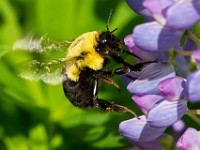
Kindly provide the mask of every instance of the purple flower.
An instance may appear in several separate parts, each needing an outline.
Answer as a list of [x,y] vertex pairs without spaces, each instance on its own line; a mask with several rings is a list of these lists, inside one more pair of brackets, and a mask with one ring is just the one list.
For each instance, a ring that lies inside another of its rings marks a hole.
[[142,60],[136,58],[137,62],[142,63],[140,62],[145,62],[155,60],[159,59],[158,58],[156,53],[155,53],[144,51],[140,49],[137,47],[136,46],[134,42],[132,34],[129,35],[124,38],[125,45],[129,48],[130,53],[131,52],[142,59]]
[[199,87],[200,83],[200,71],[196,71],[192,73],[188,76],[185,88],[187,93],[187,96],[190,102],[194,103],[196,102],[200,102],[200,85]]
[[178,31],[175,31],[168,28],[164,28],[163,26],[158,23],[154,21],[154,22],[145,23],[140,25],[136,26],[133,31],[133,39],[135,43],[136,46],[141,49],[146,51],[157,52],[162,52],[167,51],[171,48],[176,48],[179,44],[179,42],[181,38],[182,32]]
[[158,88],[164,97],[171,101],[175,100],[182,99],[185,97],[184,90],[183,91],[185,82],[183,78],[177,77],[173,77],[171,78],[167,78],[167,79],[162,81],[158,84]]
[[150,12],[151,12],[152,17],[161,24],[161,25],[171,29],[177,30],[181,30],[190,28],[192,26],[198,21],[200,20],[200,4],[199,0],[180,0],[176,1],[170,0],[161,0],[163,1],[157,0],[146,0],[143,2],[143,6]]
[[188,128],[179,139],[176,145],[180,150],[199,150],[200,148],[200,134],[196,129],[192,128]]
[[[163,150],[163,146],[158,142],[160,141],[154,140],[153,141],[147,142],[139,142],[135,143],[136,146],[143,150]],[[137,148],[136,150],[138,150]]]
[[185,128],[185,123],[182,121],[184,120],[181,120],[177,121],[174,125],[173,123],[172,127],[175,132],[182,132]]
[[[191,66],[191,57],[189,56],[176,56],[175,58],[175,62],[176,61],[178,66],[177,69],[177,75],[181,76],[182,77],[186,78],[190,70]],[[183,46],[176,49],[176,52],[192,52],[196,50],[197,48],[196,43],[194,41],[187,37],[185,41],[184,42]]]
[[137,62],[141,63],[142,62],[146,62],[154,60],[158,60],[156,61],[159,62],[168,61],[169,57],[168,58],[168,53],[158,52],[145,51],[141,49],[136,46],[134,41],[133,36],[132,34],[129,35],[124,38],[125,45],[130,49],[128,50],[137,56],[141,58],[141,60],[136,58]]
[[152,17],[162,25],[165,25],[166,23],[165,12],[169,6],[173,4],[174,2],[171,0],[161,0],[163,1],[157,0],[145,0],[143,3],[144,7],[149,11],[150,11]]
[[133,142],[149,142],[154,140],[163,134],[165,130],[165,128],[155,128],[148,125],[147,120],[145,116],[140,116],[138,120],[138,118],[135,118],[121,122],[119,126],[119,130],[121,134],[122,135],[130,141]]
[[151,15],[148,9],[147,9],[143,6],[143,2],[146,0],[126,0],[126,1],[130,8],[131,8],[137,13],[140,15],[150,17]]
[[[136,26],[133,30],[133,33],[127,36],[124,40],[126,46],[130,49],[128,50],[142,59],[136,61],[140,63],[143,62],[156,60],[158,62],[144,66],[141,71],[136,73],[134,72],[129,73],[130,76],[134,76],[133,81],[124,77],[129,92],[133,94],[132,98],[133,100],[141,110],[145,116],[141,120],[133,119],[120,123],[120,130],[123,135],[137,146],[143,149],[147,149],[151,147],[162,149],[157,144],[159,137],[162,135],[160,131],[155,130],[164,129],[171,126],[179,128],[175,129],[182,131],[175,135],[176,140],[184,130],[184,123],[180,121],[184,114],[186,113],[193,115],[200,111],[191,111],[187,106],[187,102],[200,102],[200,75],[200,50],[198,47],[200,44],[200,40],[192,30],[193,26],[200,20],[200,0],[126,0],[129,6],[137,13],[145,17],[147,22]],[[181,150],[200,149],[200,134],[191,129],[183,134],[177,143],[177,147],[181,149]],[[151,130],[158,133],[156,137],[150,136],[150,131],[146,130],[152,128]],[[193,136],[197,136],[193,139],[189,135],[190,131]],[[193,57],[196,62],[193,62],[192,55]]]
[[200,1],[198,0],[178,0],[178,1],[173,3],[175,4],[173,5],[167,10],[166,15],[166,19],[167,21],[166,26],[172,29],[180,30],[185,29],[187,29],[193,26],[196,22],[200,20]]
[[147,117],[147,121],[151,127],[158,127],[156,128],[166,127],[170,126],[182,118],[182,117],[185,113],[187,109],[187,102],[184,100],[169,101],[165,99],[163,99],[156,103],[148,113]]
[[158,83],[161,81],[170,77],[174,77],[175,75],[174,69],[170,64],[166,63],[153,63],[143,68],[138,77],[135,81],[130,82],[127,87],[127,88],[129,91],[131,93],[139,95],[146,94],[155,94],[159,93],[159,90],[157,88]]
[[149,111],[155,103],[162,99],[163,99],[163,97],[158,95],[135,95],[133,96],[132,97],[132,98],[134,101],[142,111],[145,115],[147,115]]

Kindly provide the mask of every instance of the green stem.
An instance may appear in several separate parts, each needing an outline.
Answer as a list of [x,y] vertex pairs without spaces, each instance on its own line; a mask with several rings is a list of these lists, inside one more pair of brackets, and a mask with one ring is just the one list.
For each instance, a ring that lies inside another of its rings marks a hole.
[[198,109],[194,110],[188,110],[187,113],[189,114],[200,115],[200,110]]
[[173,58],[177,56],[191,56],[194,54],[192,53],[194,52],[185,50],[183,51],[177,51],[173,49],[170,49],[169,52],[169,56],[171,56]]
[[187,33],[188,37],[194,41],[196,43],[200,44],[200,39],[193,34],[189,31]]
[[193,52],[191,51],[187,51],[183,50],[185,51],[176,51],[176,56],[192,56]]

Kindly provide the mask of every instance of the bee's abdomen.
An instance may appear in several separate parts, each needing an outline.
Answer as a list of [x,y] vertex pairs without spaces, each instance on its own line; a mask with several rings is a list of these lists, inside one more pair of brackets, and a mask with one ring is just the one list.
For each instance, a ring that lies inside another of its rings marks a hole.
[[[83,109],[86,109],[90,107],[93,107],[93,101],[92,97],[93,91],[93,85],[91,81],[91,78],[87,78],[89,77],[89,75],[86,71],[82,71],[79,77],[79,80],[77,81],[73,81],[67,77],[67,76],[63,70],[63,89],[65,94],[65,95],[69,100],[72,104]],[[62,69],[64,70],[66,69]]]

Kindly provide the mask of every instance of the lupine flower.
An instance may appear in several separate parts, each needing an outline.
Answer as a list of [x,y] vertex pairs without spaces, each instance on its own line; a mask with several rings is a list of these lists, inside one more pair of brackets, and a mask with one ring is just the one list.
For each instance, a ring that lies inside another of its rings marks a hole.
[[150,11],[143,6],[143,2],[146,0],[126,0],[127,3],[130,7],[131,8],[135,11],[134,12],[138,13],[140,15],[144,16],[151,17],[151,15]]
[[185,113],[187,109],[187,102],[184,100],[169,101],[165,99],[162,100],[156,103],[153,107],[149,112],[147,116],[147,120],[150,126],[155,127],[159,127],[157,128],[164,127],[168,127],[172,125],[182,118],[182,117]]
[[200,102],[200,85],[199,87],[200,83],[200,71],[196,71],[192,73],[188,76],[187,80],[186,85],[187,96],[190,102]]
[[184,130],[185,126],[185,124],[183,120],[181,120],[177,121],[174,125],[173,123],[172,127],[175,132],[180,132]]
[[129,91],[129,92],[137,95],[148,94],[155,94],[159,93],[159,90],[157,88],[158,83],[163,80],[168,78],[173,77],[175,76],[175,72],[174,67],[167,63],[153,63],[143,68],[138,77],[135,81],[130,82],[127,87],[127,88]]
[[163,99],[163,97],[159,95],[153,95],[149,94],[147,95],[136,95],[132,96],[132,98],[134,101],[145,115],[147,115],[149,111],[155,103]]
[[155,52],[159,51],[160,52],[167,51],[171,48],[175,48],[178,46],[178,42],[180,41],[182,33],[181,31],[175,31],[164,27],[158,23],[154,21],[152,22],[146,23],[136,26],[133,31],[133,39],[134,41],[136,46],[141,49],[147,51]]
[[175,101],[180,99],[184,99],[185,97],[185,93],[184,89],[185,83],[184,79],[180,77],[174,77],[170,78],[167,78],[167,79],[160,82],[159,81],[158,88],[159,90],[166,99],[170,101]]
[[177,1],[169,0],[161,0],[163,1],[157,0],[126,0],[129,6],[137,13],[144,16],[145,17],[149,17],[153,18],[163,26],[167,27],[168,28],[178,30],[187,29],[194,25],[196,22],[200,20],[200,4],[199,0],[175,0]]
[[192,128],[188,128],[179,139],[176,145],[177,145],[177,147],[181,150],[199,150],[200,148],[200,131],[199,133],[196,129]]
[[[133,30],[132,34],[128,35],[124,40],[126,45],[130,51],[141,58],[141,60],[137,60],[138,63],[149,61],[157,60],[157,63],[153,63],[146,66],[139,72],[130,72],[129,75],[134,76],[135,80],[131,80],[124,77],[123,78],[126,82],[128,91],[133,94],[132,98],[144,115],[141,120],[136,118],[125,121],[120,124],[120,131],[122,135],[139,147],[144,149],[148,149],[148,145],[154,145],[158,139],[162,134],[158,131],[161,134],[154,137],[149,135],[150,131],[145,130],[146,126],[154,131],[155,131],[161,128],[165,129],[176,124],[180,121],[185,113],[189,113],[191,112],[187,107],[188,102],[196,103],[200,101],[200,50],[198,47],[200,40],[195,35],[192,30],[193,25],[200,21],[200,0],[129,0],[125,0],[128,4],[135,12],[144,17],[146,22],[136,26]],[[177,143],[177,147],[183,150],[187,150],[200,149],[199,133],[194,129],[189,128],[181,137]],[[140,128],[137,125],[143,121],[144,121]],[[197,137],[192,139],[189,134]],[[190,141],[186,138],[191,138]],[[193,61],[192,57],[194,58],[195,62]]]
[[157,138],[163,134],[165,130],[165,128],[155,128],[148,125],[146,116],[139,116],[140,119],[136,118],[135,118],[121,122],[119,126],[119,129],[120,133],[130,141],[133,142],[147,142],[155,140]]

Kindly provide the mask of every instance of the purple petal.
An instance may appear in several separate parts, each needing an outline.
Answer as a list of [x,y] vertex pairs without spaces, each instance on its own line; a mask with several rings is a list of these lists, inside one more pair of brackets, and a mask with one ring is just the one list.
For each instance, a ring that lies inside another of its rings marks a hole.
[[165,129],[166,128],[158,128],[150,127],[147,123],[146,117],[144,116],[140,116],[139,119],[135,118],[121,122],[119,126],[119,130],[122,136],[123,136],[129,140],[129,141],[136,142],[147,142],[155,140],[157,138],[164,133]]
[[147,120],[150,126],[155,127],[166,127],[170,126],[176,122],[181,119],[181,118],[185,113],[187,109],[187,104],[185,100],[171,101],[166,100],[162,100],[155,104],[151,110],[149,112],[147,118],[148,118]]
[[174,125],[173,123],[172,127],[175,132],[182,132],[185,128],[185,123],[181,120],[177,121]]
[[[159,141],[155,140],[154,141],[146,142],[140,143],[142,142],[136,142],[138,143],[134,142],[134,143],[136,146],[143,150],[163,150],[163,146],[161,145]],[[137,148],[136,150],[138,150]]]
[[188,76],[185,88],[186,88],[187,95],[189,99],[189,101],[194,103],[196,102],[200,102],[200,85],[199,87],[200,83],[200,71],[196,71],[192,73]]
[[182,33],[179,31],[175,31],[165,28],[158,23],[156,22],[149,22],[151,23],[146,23],[136,26],[133,31],[133,38],[136,46],[141,49],[143,50],[155,52],[160,51],[166,51],[177,46],[179,43],[181,36]]
[[152,15],[148,12],[150,11],[143,6],[143,1],[145,0],[126,0],[126,1],[130,8],[131,8],[137,13],[140,15],[148,17],[149,17]]
[[[133,81],[133,79],[131,79],[123,75],[121,77],[122,82],[126,85],[124,86],[128,86],[129,83]],[[131,78],[137,79],[139,75],[139,72],[129,72],[128,75],[132,77]]]
[[132,98],[134,101],[146,116],[147,112],[148,114],[148,112],[152,107],[155,103],[162,99],[163,99],[163,97],[158,95],[145,95],[137,96],[139,95],[135,95],[133,96],[132,97]]
[[[193,51],[197,49],[197,46],[195,42],[191,39],[187,37],[184,44],[183,49],[184,50],[189,51]],[[192,32],[191,30],[191,34],[194,34]]]
[[181,150],[199,150],[200,148],[200,134],[196,129],[192,128],[188,128],[179,139],[177,143],[176,144],[177,147]]
[[155,20],[159,22],[160,24],[165,25],[166,21],[164,11],[165,13],[165,11],[170,5],[174,4],[174,1],[172,0],[145,0],[143,4],[145,8],[147,8],[151,13]]
[[183,92],[184,84],[185,82],[183,78],[179,77],[171,77],[173,78],[169,78],[162,81],[158,84],[158,88],[163,95],[166,99],[171,101],[181,99],[183,99]]
[[170,27],[169,28],[178,30],[187,29],[193,26],[196,22],[200,20],[200,1],[198,0],[179,0],[172,6],[168,9],[166,14],[167,22],[166,27]]
[[136,58],[137,62],[142,63],[140,62],[145,62],[155,60],[159,59],[157,58],[157,53],[148,52],[140,49],[136,47],[134,42],[132,34],[129,35],[124,38],[125,45],[129,48],[130,52],[131,52],[137,56],[141,58],[141,60],[140,60]]
[[177,56],[176,58],[175,56],[175,60],[177,63],[178,67],[176,71],[177,75],[182,76],[180,77],[186,78],[189,72],[191,66],[190,62],[190,58],[189,57]]
[[193,56],[195,60],[196,61],[198,66],[200,67],[200,49],[197,49],[197,50],[193,52]]
[[124,42],[126,46],[130,49],[134,49],[135,48],[135,44],[133,40],[132,34],[127,35],[124,39]]
[[159,93],[159,91],[157,87],[158,83],[163,80],[168,78],[176,76],[175,75],[174,67],[167,63],[153,63],[143,68],[138,77],[138,79],[132,82],[131,81],[127,87],[130,93],[139,95],[148,94],[155,94]]

